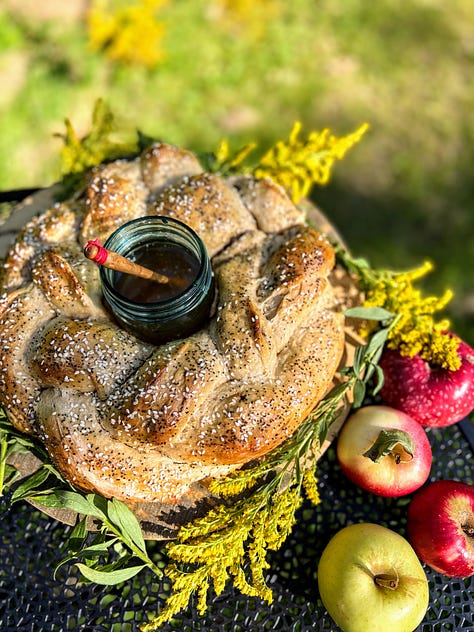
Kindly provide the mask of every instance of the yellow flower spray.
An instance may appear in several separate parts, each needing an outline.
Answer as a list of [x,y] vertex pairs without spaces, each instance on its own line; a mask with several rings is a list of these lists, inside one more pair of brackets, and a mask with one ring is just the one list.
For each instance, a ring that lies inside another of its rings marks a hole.
[[336,160],[342,159],[350,148],[359,141],[368,128],[368,124],[363,124],[355,132],[339,139],[331,134],[329,128],[319,132],[311,132],[304,141],[299,138],[301,124],[296,121],[290,135],[288,142],[280,141],[264,155],[254,173],[257,178],[270,177],[288,191],[295,204],[308,195],[314,184],[324,185],[328,182],[332,167]]
[[[454,295],[448,288],[441,297],[431,296],[423,296],[422,292],[414,286],[414,282],[422,278],[434,268],[429,261],[415,269],[403,272],[372,268],[363,260],[351,259],[349,255],[338,247],[338,255],[347,269],[356,276],[359,288],[364,295],[364,307],[381,307],[397,317],[387,339],[387,348],[397,350],[403,355],[410,357],[418,355],[427,362],[453,371],[460,367],[461,361],[457,353],[459,339],[447,335],[450,325],[449,319],[436,320],[434,315],[444,309]],[[359,333],[367,337],[376,326],[373,321],[367,321]]]
[[270,178],[284,188],[296,205],[308,195],[315,184],[324,185],[329,181],[332,168],[336,160],[341,160],[350,148],[360,140],[369,127],[365,122],[354,132],[339,138],[331,134],[329,129],[324,129],[320,132],[312,132],[304,139],[299,138],[302,126],[297,120],[294,125],[287,141],[279,141],[263,155],[256,166],[251,167],[244,164],[248,156],[255,148],[256,144],[248,144],[233,154],[226,140],[221,141],[219,147],[208,159],[208,166],[211,171],[226,175],[234,173],[251,173],[257,178]]
[[87,16],[87,24],[90,47],[94,50],[103,50],[108,58],[116,62],[141,65],[152,68],[162,61],[164,53],[161,45],[164,33],[164,26],[158,19],[158,12],[166,4],[166,0],[137,0],[133,2],[118,3],[117,0],[93,0]]

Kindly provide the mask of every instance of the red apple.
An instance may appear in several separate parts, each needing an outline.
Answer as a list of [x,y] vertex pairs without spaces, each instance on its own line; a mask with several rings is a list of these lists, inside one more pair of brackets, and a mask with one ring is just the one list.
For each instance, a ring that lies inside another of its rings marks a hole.
[[340,432],[337,444],[337,456],[343,472],[359,487],[378,495],[390,497],[396,497],[411,493],[423,485],[429,476],[432,460],[431,447],[425,431],[419,423],[404,413],[389,407],[373,405],[361,408],[347,419]]
[[469,414],[474,407],[474,350],[466,343],[461,341],[458,349],[461,365],[459,369],[453,371],[439,367],[432,366],[418,356],[410,357],[400,355],[397,351],[385,349],[379,362],[384,374],[384,383],[381,390],[381,395],[385,403],[405,412],[423,425],[440,427],[454,424]]
[[437,571],[449,577],[467,577],[474,574],[474,486],[454,480],[442,480],[434,482],[419,490],[410,503],[407,514],[407,532],[409,540],[421,560]]

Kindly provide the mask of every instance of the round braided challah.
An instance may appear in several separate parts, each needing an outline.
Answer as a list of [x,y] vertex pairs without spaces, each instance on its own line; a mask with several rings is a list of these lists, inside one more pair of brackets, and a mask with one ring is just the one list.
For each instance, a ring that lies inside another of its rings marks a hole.
[[[5,258],[1,277],[0,322],[0,398],[15,427],[40,439],[63,476],[76,486],[127,502],[176,502],[203,479],[221,476],[266,453],[289,437],[322,397],[334,378],[343,350],[344,327],[328,277],[334,265],[334,252],[326,237],[305,223],[305,215],[274,182],[249,176],[225,178],[205,173],[194,154],[158,142],[133,160],[113,162],[91,170],[86,188],[68,201],[56,204],[31,220],[22,230]],[[120,328],[102,302],[98,267],[82,255],[88,239],[105,239],[124,222],[146,215],[172,216],[188,224],[202,239],[211,258],[216,287],[216,305],[207,325],[194,335],[159,346],[148,345]]]

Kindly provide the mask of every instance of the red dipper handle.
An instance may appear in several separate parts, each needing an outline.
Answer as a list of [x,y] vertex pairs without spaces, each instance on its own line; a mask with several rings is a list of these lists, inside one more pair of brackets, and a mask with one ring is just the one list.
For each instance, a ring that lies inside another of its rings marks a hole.
[[98,239],[88,241],[84,249],[84,253],[85,257],[92,261],[109,269],[128,274],[155,281],[162,284],[166,284],[170,281],[169,277],[139,265],[120,255],[103,247]]

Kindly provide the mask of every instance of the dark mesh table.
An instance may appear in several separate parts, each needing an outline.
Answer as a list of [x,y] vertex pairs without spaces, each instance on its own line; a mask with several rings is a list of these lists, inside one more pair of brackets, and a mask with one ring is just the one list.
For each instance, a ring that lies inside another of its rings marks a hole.
[[[65,555],[64,543],[71,528],[43,515],[25,502],[9,507],[8,498],[0,498],[0,631],[37,632],[138,632],[140,624],[152,617],[163,604],[169,591],[169,584],[147,571],[118,587],[105,587],[80,583],[74,566],[63,566],[54,580],[54,569]],[[267,580],[273,591],[275,601],[271,605],[243,596],[231,588],[211,602],[206,615],[200,618],[193,604],[173,622],[161,628],[162,632],[199,630],[203,632],[262,632],[266,630],[301,632],[317,630],[338,630],[325,611],[318,597],[316,571],[320,554],[331,536],[350,523],[366,521],[378,522],[405,535],[405,514],[410,498],[384,499],[363,492],[351,484],[340,471],[336,462],[334,450],[330,449],[319,464],[321,504],[315,507],[307,503],[300,510],[297,525],[282,549],[271,557],[271,567]],[[430,588],[430,606],[419,631],[474,631],[474,577],[463,580],[449,580],[426,567]],[[461,424],[445,429],[428,431],[433,453],[432,481],[443,478],[458,479],[474,485],[474,425],[465,419]],[[33,212],[27,205],[5,223],[0,213],[0,254]],[[23,199],[35,190],[0,193],[0,206]],[[158,562],[163,559],[159,543],[153,541],[148,548]]]
[[[62,546],[69,527],[45,517],[25,502],[9,507],[8,499],[2,499],[0,519],[0,630],[24,632],[48,631],[115,632],[133,632],[161,607],[169,590],[166,580],[159,581],[152,573],[145,572],[118,587],[88,586],[79,582],[74,567],[64,565],[54,580],[52,571],[63,556]],[[354,522],[370,521],[377,522],[404,534],[406,509],[411,497],[388,499],[373,496],[356,488],[341,474],[332,447],[319,463],[321,504],[316,507],[306,504],[300,510],[298,523],[282,549],[272,556],[268,580],[274,594],[274,603],[270,605],[244,596],[230,588],[212,601],[205,617],[199,617],[193,604],[173,622],[160,628],[165,632],[172,630],[214,632],[260,632],[267,630],[302,632],[317,630],[338,630],[324,610],[317,593],[316,570],[320,554],[330,537],[342,527]],[[474,578],[450,580],[425,567],[430,584],[430,607],[418,631],[474,631]],[[473,423],[465,420],[462,424],[428,432],[433,451],[432,481],[443,478],[458,479],[474,485],[474,454],[466,436],[474,431]],[[162,557],[159,542],[152,542],[149,549],[158,561]]]

